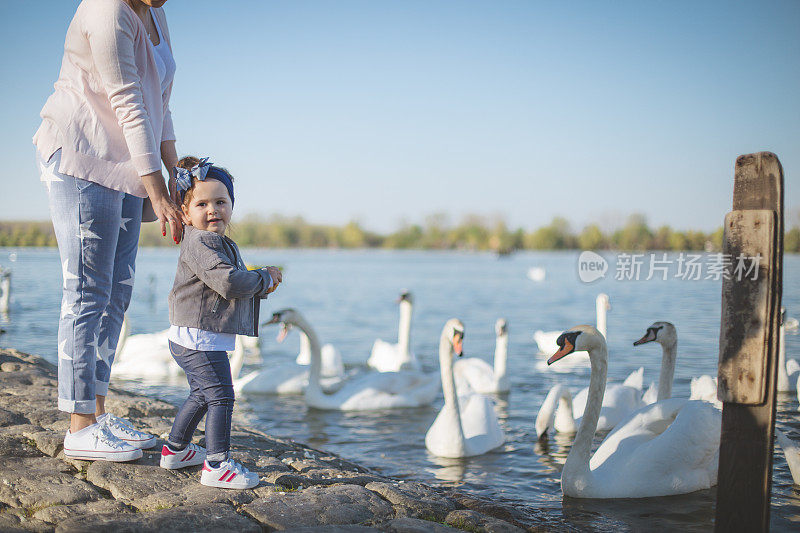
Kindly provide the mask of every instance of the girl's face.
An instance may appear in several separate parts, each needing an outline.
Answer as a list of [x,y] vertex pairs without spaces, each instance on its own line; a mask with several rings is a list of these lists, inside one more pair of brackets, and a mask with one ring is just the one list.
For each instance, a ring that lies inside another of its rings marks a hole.
[[232,207],[230,198],[224,184],[216,179],[208,179],[204,181],[196,181],[189,204],[182,204],[183,212],[188,218],[191,225],[197,229],[214,232],[223,236],[232,216]]

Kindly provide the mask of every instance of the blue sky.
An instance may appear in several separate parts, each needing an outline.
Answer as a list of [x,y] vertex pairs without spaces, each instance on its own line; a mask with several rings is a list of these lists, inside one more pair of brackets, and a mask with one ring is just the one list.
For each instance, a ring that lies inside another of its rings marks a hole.
[[[594,220],[609,226],[635,211],[646,214],[651,225],[712,230],[730,209],[734,160],[740,154],[769,149],[781,157],[786,179],[787,222],[798,219],[800,151],[800,2],[739,3],[731,2],[336,1],[237,1],[169,0],[165,6],[178,68],[172,102],[180,154],[206,155],[230,169],[237,181],[236,218],[248,213],[300,215],[319,223],[343,223],[355,218],[369,228],[386,232],[404,221],[421,221],[427,214],[446,211],[455,222],[465,214],[503,215],[512,226],[539,227],[556,215],[565,216],[577,228]],[[0,56],[4,73],[0,82],[0,144],[5,165],[0,194],[6,201],[0,219],[47,219],[47,200],[36,172],[30,138],[38,125],[38,113],[58,75],[66,29],[78,3],[71,0],[38,0],[34,2],[0,2]]]

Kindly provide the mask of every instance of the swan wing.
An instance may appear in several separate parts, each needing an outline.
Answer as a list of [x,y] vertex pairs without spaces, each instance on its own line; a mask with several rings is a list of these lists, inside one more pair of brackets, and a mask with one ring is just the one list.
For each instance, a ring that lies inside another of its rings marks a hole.
[[367,361],[368,366],[380,372],[394,372],[400,370],[401,363],[399,345],[390,343],[377,338],[373,345],[370,357]]
[[465,447],[469,456],[479,455],[498,447],[505,442],[505,437],[494,408],[494,404],[488,397],[478,394],[473,394],[467,398],[465,402],[461,400],[461,422],[465,440]]
[[461,359],[455,362],[453,369],[457,390],[471,390],[481,394],[496,392],[497,386],[495,379],[493,367],[483,360],[472,356],[471,358]]
[[782,449],[789,467],[792,478],[795,485],[800,485],[800,447],[794,442],[783,432],[776,428],[775,431],[777,442]]
[[719,450],[719,440],[721,424],[721,412],[707,402],[678,399],[671,399],[646,406],[637,411],[608,435],[590,461],[590,465],[597,491],[595,497],[651,497],[686,493],[708,488],[716,484]]

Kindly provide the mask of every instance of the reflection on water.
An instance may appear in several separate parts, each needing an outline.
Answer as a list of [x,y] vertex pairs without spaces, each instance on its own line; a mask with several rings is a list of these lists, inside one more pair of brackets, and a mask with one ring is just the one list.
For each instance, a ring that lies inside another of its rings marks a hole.
[[[428,408],[364,413],[346,413],[309,410],[300,397],[237,397],[235,413],[238,422],[250,424],[275,436],[291,438],[325,449],[394,477],[448,485],[512,505],[530,524],[543,523],[554,529],[653,531],[658,529],[708,531],[713,525],[715,490],[677,497],[607,501],[561,499],[560,472],[570,448],[572,436],[551,433],[545,446],[537,441],[534,425],[537,410],[550,387],[562,382],[575,391],[589,384],[586,368],[567,374],[538,372],[533,331],[564,329],[594,320],[596,294],[603,291],[611,296],[612,308],[608,316],[609,380],[620,381],[639,366],[645,366],[645,384],[657,380],[661,353],[656,347],[634,350],[631,345],[654,320],[669,320],[678,326],[679,348],[673,395],[687,398],[691,376],[716,373],[719,327],[720,283],[709,281],[616,282],[612,278],[588,285],[578,282],[574,269],[576,253],[517,254],[501,261],[488,254],[402,252],[359,252],[244,250],[251,263],[285,265],[285,284],[262,305],[262,318],[281,307],[295,307],[303,312],[324,342],[332,342],[347,361],[365,361],[375,338],[397,338],[397,293],[409,287],[416,297],[410,344],[426,371],[438,372],[438,339],[443,323],[454,315],[462,319],[466,328],[465,352],[491,361],[494,350],[494,322],[500,316],[508,319],[510,394],[493,397],[508,442],[499,449],[478,457],[456,460],[437,459],[426,451],[423,438],[444,402],[441,396]],[[56,332],[60,305],[61,267],[55,250],[20,250],[16,259],[10,316],[0,325],[5,331],[0,343],[56,360]],[[168,325],[166,295],[172,283],[177,254],[171,250],[142,250],[137,261],[137,283],[129,312],[134,334],[164,330]],[[774,531],[796,530],[800,524],[800,487],[793,485],[782,451],[775,449],[771,526]],[[275,329],[263,328],[261,356],[247,358],[243,372],[293,361],[298,351],[297,336],[280,346],[274,340]],[[800,256],[785,256],[784,301],[790,316],[800,316]],[[124,382],[127,388],[177,403],[183,400],[189,388],[180,379],[171,383]],[[800,442],[797,395],[779,395],[778,426]],[[800,359],[800,335],[787,334],[787,357]],[[534,265],[547,270],[545,282],[533,283],[525,274]],[[0,249],[0,266],[4,265],[9,250]]]

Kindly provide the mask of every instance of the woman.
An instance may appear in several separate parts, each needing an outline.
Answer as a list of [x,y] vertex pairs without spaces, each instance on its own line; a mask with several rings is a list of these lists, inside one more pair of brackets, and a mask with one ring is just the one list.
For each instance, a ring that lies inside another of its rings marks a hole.
[[124,461],[141,458],[141,449],[154,446],[156,437],[134,430],[128,422],[105,412],[104,402],[122,321],[131,297],[140,225],[145,209],[145,222],[158,219],[164,236],[168,222],[174,242],[181,241],[183,216],[174,200],[174,176],[170,176],[168,189],[161,171],[161,161],[171,173],[177,161],[169,101],[175,69],[163,5],[167,0],[82,0],[68,29],[60,74],[52,94],[41,111],[42,124],[33,138],[42,175],[48,191],[51,215],[59,247],[63,277],[63,293],[58,337],[59,409],[71,413],[70,428],[65,436],[64,453],[73,458]]

